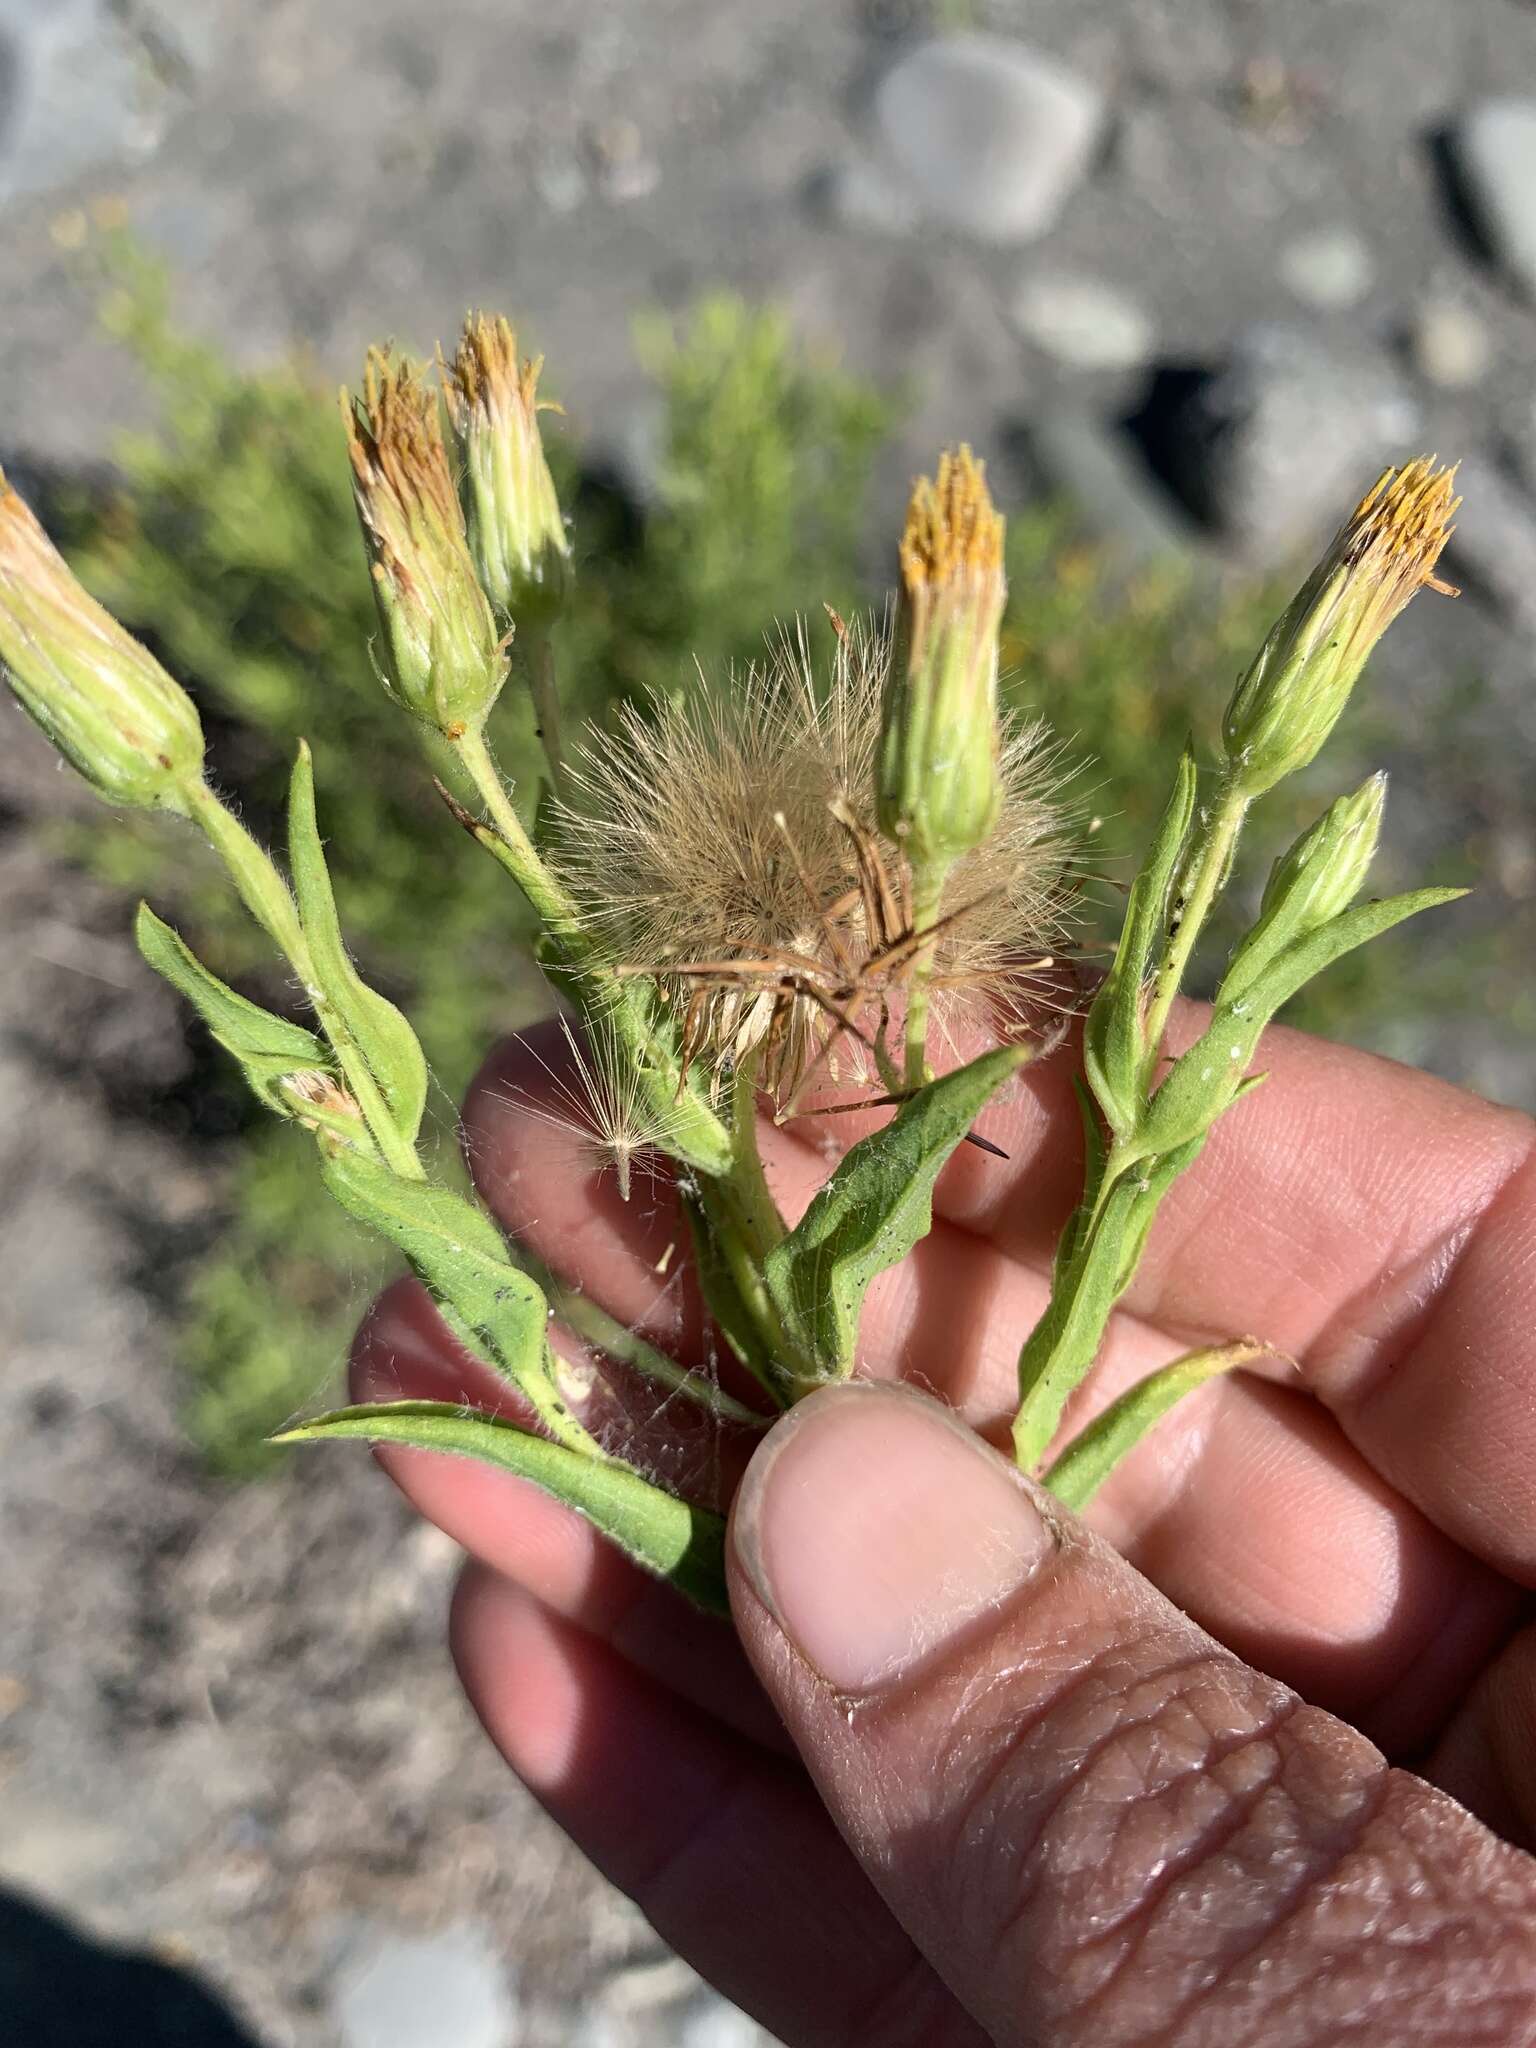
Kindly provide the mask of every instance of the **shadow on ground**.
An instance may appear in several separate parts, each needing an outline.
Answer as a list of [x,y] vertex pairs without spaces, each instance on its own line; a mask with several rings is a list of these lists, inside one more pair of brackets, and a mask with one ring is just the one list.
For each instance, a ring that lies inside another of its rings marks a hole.
[[108,1948],[18,1893],[0,1891],[0,2011],[5,2017],[5,2038],[22,2048],[148,2048],[260,2048],[256,2040],[209,1990],[183,1970],[144,1954]]

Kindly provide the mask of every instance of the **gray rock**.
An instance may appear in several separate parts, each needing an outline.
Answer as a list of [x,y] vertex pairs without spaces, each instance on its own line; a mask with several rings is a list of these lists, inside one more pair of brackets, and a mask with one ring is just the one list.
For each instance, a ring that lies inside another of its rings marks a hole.
[[876,115],[882,140],[929,215],[982,241],[1002,244],[1029,241],[1047,231],[1086,172],[1103,119],[1102,98],[1093,86],[1051,59],[1019,43],[986,33],[964,33],[930,40],[905,55],[884,78],[877,94]]
[[1319,542],[1388,461],[1402,458],[1418,426],[1417,407],[1390,365],[1375,352],[1333,350],[1316,333],[1301,327],[1261,324],[1244,332],[1217,373],[1189,390],[1158,424],[1166,471],[1194,513],[1255,566],[1276,566]]
[[1494,258],[1512,282],[1528,296],[1536,298],[1536,98],[1499,97],[1487,99],[1470,109],[1451,132],[1447,142],[1463,195]]
[[1415,366],[1428,381],[1445,389],[1460,389],[1479,383],[1493,360],[1493,340],[1485,323],[1470,307],[1455,298],[1436,296],[1424,300],[1417,309],[1409,333],[1410,352]]
[[145,156],[159,143],[175,100],[151,62],[145,44],[100,0],[0,0],[0,200],[50,190],[103,162]]
[[333,2013],[345,2048],[511,2048],[517,2016],[501,1958],[482,1931],[469,1927],[451,1928],[425,1936],[378,1924],[361,1927],[337,1975],[332,1994]]
[[1280,253],[1279,269],[1282,280],[1297,298],[1322,310],[1339,310],[1355,306],[1363,300],[1374,282],[1375,267],[1369,247],[1355,231],[1345,226],[1332,226],[1304,234],[1287,244]]
[[1536,633],[1536,506],[1489,457],[1475,453],[1460,463],[1456,485],[1463,499],[1447,554],[1451,580],[1463,579],[1511,625],[1524,634]]
[[1090,276],[1065,273],[1037,273],[1026,278],[1015,293],[1009,309],[1011,321],[1021,336],[1055,360],[1087,370],[1125,370],[1149,361],[1156,337],[1150,316],[1134,298],[1102,280]]

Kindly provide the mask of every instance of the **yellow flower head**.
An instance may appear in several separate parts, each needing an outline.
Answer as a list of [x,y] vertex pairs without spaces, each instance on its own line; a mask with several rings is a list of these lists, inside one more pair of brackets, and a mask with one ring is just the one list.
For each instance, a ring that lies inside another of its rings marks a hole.
[[1434,573],[1460,500],[1454,496],[1454,469],[1437,468],[1432,456],[1384,472],[1357,507],[1276,626],[1234,694],[1224,719],[1223,738],[1229,765],[1248,795],[1257,796],[1313,759],[1341,713],[1370,652],[1392,622],[1421,587],[1457,594]]
[[415,366],[376,348],[368,355],[362,397],[342,393],[353,484],[383,634],[385,683],[410,711],[451,738],[483,723],[505,679],[506,661],[487,600],[476,576],[443,437],[436,394]]
[[944,866],[984,842],[995,823],[1001,799],[997,705],[998,639],[1006,596],[1003,556],[1004,521],[992,504],[981,465],[966,446],[942,456],[936,477],[915,482],[899,550],[901,593],[898,654],[890,674],[883,714],[877,779],[881,828],[906,846],[915,864]]
[[543,358],[518,360],[515,330],[504,318],[470,314],[452,362],[440,361],[450,423],[462,467],[461,485],[469,545],[481,583],[496,609],[519,625],[546,623],[563,604],[570,573],[570,545],[537,423],[539,411],[560,409],[536,396]]

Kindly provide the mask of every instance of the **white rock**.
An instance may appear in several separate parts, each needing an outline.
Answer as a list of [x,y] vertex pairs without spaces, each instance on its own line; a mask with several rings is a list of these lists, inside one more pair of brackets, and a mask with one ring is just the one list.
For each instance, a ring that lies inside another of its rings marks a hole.
[[1010,307],[1010,319],[1021,336],[1058,361],[1086,369],[1115,370],[1130,368],[1148,361],[1156,338],[1151,318],[1137,302],[1108,283],[1090,276],[1061,273],[1039,273],[1026,278],[1015,294]]
[[1103,102],[1095,88],[1053,60],[1005,37],[964,32],[923,43],[897,62],[879,87],[875,110],[881,138],[929,215],[985,242],[1022,243],[1045,233],[1085,174],[1103,120]]
[[1496,261],[1527,295],[1536,298],[1536,98],[1497,97],[1473,106],[1452,132],[1448,142],[1465,197]]
[[1490,367],[1493,355],[1492,341],[1486,325],[1472,309],[1455,299],[1435,298],[1420,306],[1409,334],[1414,363],[1427,380],[1449,390],[1478,384]]
[[516,2013],[501,1958],[481,1931],[473,1927],[450,1928],[434,1935],[409,1935],[379,1923],[361,1928],[337,1974],[332,1999],[334,2017],[345,2048],[506,2048],[515,2037]]
[[1281,279],[1296,297],[1323,310],[1344,309],[1358,304],[1368,293],[1374,280],[1374,265],[1369,248],[1358,234],[1345,226],[1323,228],[1298,237],[1283,248],[1278,262]]

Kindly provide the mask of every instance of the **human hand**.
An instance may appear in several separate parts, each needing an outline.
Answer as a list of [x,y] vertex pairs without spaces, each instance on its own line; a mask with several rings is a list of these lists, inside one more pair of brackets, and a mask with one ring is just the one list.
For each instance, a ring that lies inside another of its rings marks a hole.
[[[469,1696],[507,1759],[581,1845],[703,1973],[792,2045],[1257,2043],[1536,2042],[1536,1762],[1536,1629],[1521,1626],[1536,1573],[1536,1153],[1530,1121],[1388,1064],[1277,1030],[1263,1044],[1271,1082],[1222,1120],[1199,1165],[1170,1194],[1089,1396],[1092,1403],[1189,1346],[1256,1330],[1298,1362],[1211,1383],[1140,1445],[1076,1522],[970,1434],[1000,1432],[1012,1408],[1017,1337],[1044,1305],[1050,1248],[1082,1172],[1066,1065],[1050,1061],[983,1121],[1009,1163],[962,1148],[939,1183],[934,1232],[869,1294],[862,1345],[875,1373],[917,1381],[947,1405],[862,1386],[817,1394],[772,1430],[736,1498],[730,1570],[740,1645],[615,1554],[569,1511],[504,1473],[413,1451],[379,1454],[411,1500],[469,1550],[452,1629]],[[473,1090],[466,1125],[479,1187],[510,1229],[622,1319],[703,1367],[707,1325],[677,1259],[686,1235],[665,1187],[624,1207],[536,1110],[553,1092],[557,1039],[497,1053]],[[505,1388],[452,1345],[419,1289],[402,1283],[376,1304],[356,1347],[357,1397],[505,1400]],[[796,1214],[827,1167],[797,1131],[764,1131],[765,1162],[783,1208]],[[728,1453],[701,1439],[689,1478],[734,1476]]]

